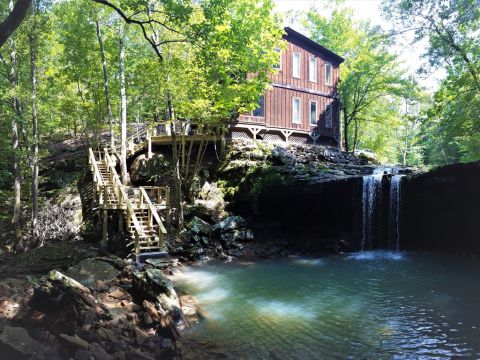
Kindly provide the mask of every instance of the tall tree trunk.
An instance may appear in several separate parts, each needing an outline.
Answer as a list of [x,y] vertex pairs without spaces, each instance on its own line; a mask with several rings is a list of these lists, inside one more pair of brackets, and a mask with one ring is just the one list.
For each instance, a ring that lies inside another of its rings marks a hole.
[[96,28],[97,38],[99,43],[102,59],[102,63],[104,82],[106,101],[108,115],[110,138],[110,146],[113,152],[115,149],[115,142],[113,126],[113,117],[111,103],[108,75],[107,63],[103,41],[101,35],[99,20],[97,18],[96,23]]
[[[21,169],[19,151],[19,135],[18,122],[22,114],[21,104],[19,98],[15,95],[13,95],[11,100],[13,113],[12,120],[12,140],[13,162],[14,186],[14,202],[12,223],[15,233],[15,245],[18,250],[22,250],[24,247],[22,236],[21,225]],[[10,83],[13,89],[18,85],[15,41],[12,35],[10,39],[10,61],[11,65],[10,72]],[[12,11],[14,7],[13,0],[10,0],[9,5],[10,11]],[[13,94],[17,93],[15,89]]]
[[349,153],[348,129],[348,125],[349,125],[348,121],[348,117],[347,108],[345,104],[343,107],[343,111],[344,129],[344,140],[345,152]]
[[120,84],[121,106],[121,145],[120,164],[122,184],[126,185],[130,182],[127,169],[126,156],[126,149],[127,127],[127,103],[126,99],[125,78],[125,60],[124,37],[124,26],[123,21],[120,20],[119,44],[120,50]]
[[353,144],[352,153],[354,153],[357,148],[358,142],[358,134],[359,126],[358,121],[355,117],[354,122],[354,135]]
[[38,210],[38,197],[39,167],[38,163],[39,151],[39,137],[38,120],[37,97],[37,63],[36,55],[37,57],[36,30],[36,2],[32,0],[32,9],[33,25],[29,36],[31,61],[32,95],[32,136],[33,140],[32,169],[32,234],[33,240],[36,240],[37,234]]
[[408,149],[408,118],[407,120],[408,112],[408,103],[406,99],[405,101],[405,133],[404,144],[403,159],[403,163],[404,167],[406,165],[406,161]]
[[183,226],[184,219],[182,199],[182,183],[180,173],[180,168],[177,139],[175,128],[175,118],[173,108],[171,93],[168,91],[167,100],[167,104],[168,120],[170,121],[172,142],[172,158],[174,178],[174,202],[177,209],[177,222],[179,228]]

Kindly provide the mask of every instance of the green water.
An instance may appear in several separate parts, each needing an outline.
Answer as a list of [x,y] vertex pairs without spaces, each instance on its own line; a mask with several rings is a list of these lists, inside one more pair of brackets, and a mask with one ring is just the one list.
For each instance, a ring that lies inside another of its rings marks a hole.
[[347,257],[334,257],[318,259],[290,258],[286,260],[266,261],[253,264],[228,264],[206,265],[188,270],[182,278],[175,280],[181,289],[189,291],[197,297],[206,316],[200,323],[183,332],[183,341],[187,359],[422,359],[480,358],[480,262],[458,257],[380,252],[367,252]]

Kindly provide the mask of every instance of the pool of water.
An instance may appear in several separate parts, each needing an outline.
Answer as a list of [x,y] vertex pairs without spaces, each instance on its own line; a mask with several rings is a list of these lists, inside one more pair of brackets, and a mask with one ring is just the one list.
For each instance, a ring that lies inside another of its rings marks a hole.
[[195,295],[205,316],[198,324],[184,331],[185,358],[268,359],[427,359],[450,358],[480,358],[480,262],[458,257],[438,255],[380,252],[359,253],[343,257],[330,257],[317,259],[295,258],[246,264],[213,264],[187,270],[176,282],[178,287]]

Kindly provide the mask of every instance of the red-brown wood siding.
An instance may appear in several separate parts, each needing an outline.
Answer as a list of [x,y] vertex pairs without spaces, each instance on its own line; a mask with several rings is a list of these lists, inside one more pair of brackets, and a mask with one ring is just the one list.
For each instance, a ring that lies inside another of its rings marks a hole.
[[[311,132],[314,128],[310,123],[310,101],[317,101],[317,118],[320,132],[326,134],[339,135],[338,99],[334,106],[332,116],[332,123],[333,127],[330,130],[325,127],[324,113],[327,106],[336,101],[332,97],[309,93],[308,91],[318,92],[330,95],[335,95],[339,77],[338,65],[331,61],[325,60],[321,54],[312,52],[294,43],[287,42],[287,49],[281,51],[281,67],[277,74],[271,74],[273,88],[266,93],[264,102],[265,110],[265,124],[270,127],[274,127],[307,131]],[[301,108],[301,124],[297,124],[293,123],[292,118],[293,98],[300,98]],[[317,57],[317,82],[313,82],[309,81],[309,61],[311,56]],[[300,53],[300,78],[293,78],[293,53]],[[332,65],[332,86],[325,84],[325,65],[329,61]],[[277,84],[296,88],[294,89],[289,89],[275,86]],[[301,88],[303,91],[296,90]]]

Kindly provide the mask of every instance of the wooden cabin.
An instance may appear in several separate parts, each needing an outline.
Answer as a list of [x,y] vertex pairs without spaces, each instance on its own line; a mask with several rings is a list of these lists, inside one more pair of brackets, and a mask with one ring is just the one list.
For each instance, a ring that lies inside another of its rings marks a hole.
[[275,67],[278,72],[271,74],[272,89],[267,91],[259,101],[259,107],[249,114],[242,114],[231,128],[231,138],[236,139],[260,139],[273,142],[279,141],[295,143],[312,143],[339,146],[340,142],[340,103],[337,91],[339,75],[339,65],[345,60],[338,55],[291,28],[287,27],[283,37],[287,44],[285,51],[278,49],[279,61]]

